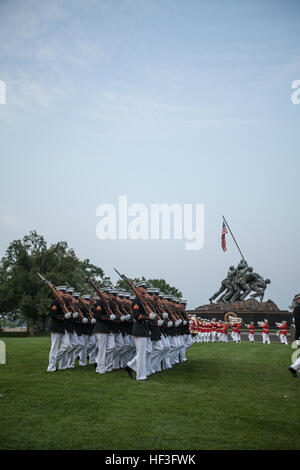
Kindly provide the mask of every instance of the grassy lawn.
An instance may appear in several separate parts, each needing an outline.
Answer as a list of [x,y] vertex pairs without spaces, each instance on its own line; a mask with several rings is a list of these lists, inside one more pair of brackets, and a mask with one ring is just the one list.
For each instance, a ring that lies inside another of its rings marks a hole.
[[46,373],[50,343],[50,337],[33,338],[3,338],[7,348],[7,365],[0,365],[0,449],[162,449],[169,450],[182,449],[300,449],[300,379],[294,379],[287,370],[291,361],[292,347],[279,344],[264,345],[260,343],[194,344],[187,354],[188,362],[175,366],[172,371],[157,374],[144,383],[131,380],[123,370],[99,376],[91,366],[53,373]]

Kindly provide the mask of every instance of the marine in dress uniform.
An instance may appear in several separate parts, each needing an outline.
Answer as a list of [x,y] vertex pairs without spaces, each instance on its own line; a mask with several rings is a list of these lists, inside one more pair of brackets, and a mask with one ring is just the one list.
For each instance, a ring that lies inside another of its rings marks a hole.
[[284,323],[279,327],[280,329],[280,338],[281,344],[283,344],[288,345],[287,336],[287,324],[286,322],[282,322]]
[[[293,317],[296,330],[295,333],[295,339],[299,345],[300,333],[300,296],[299,294],[296,298],[296,302],[297,304],[295,308],[294,307]],[[292,374],[295,378],[297,378],[297,374],[300,370],[300,357],[298,357],[294,362],[288,369]]]
[[135,345],[134,340],[132,336],[132,330],[133,320],[131,310],[131,303],[130,294],[125,291],[121,290],[118,295],[117,299],[119,306],[119,308],[122,314],[121,321],[123,341],[125,346],[123,350],[120,354],[118,359],[120,368],[124,368],[130,360],[134,357],[135,351]]
[[72,314],[70,318],[66,319],[64,323],[65,329],[65,334],[67,338],[68,336],[69,345],[67,353],[65,354],[59,362],[59,370],[66,370],[69,366],[69,361],[70,355],[73,350],[78,347],[78,341],[76,335],[74,334],[75,330],[75,319],[79,314],[73,309],[73,312],[70,307],[70,302],[72,301],[72,297],[73,289],[68,287],[65,292],[65,301],[67,306]]
[[[54,300],[51,305],[50,308],[51,321],[50,325],[51,339],[51,347],[49,355],[49,361],[47,371],[50,372],[55,372],[57,369],[57,363],[64,358],[68,351],[70,347],[70,345],[68,337],[65,333],[65,320],[70,318],[72,315],[70,311],[67,315],[64,313],[60,303],[56,300]],[[55,288],[63,299],[67,286],[59,286]]]
[[236,338],[236,342],[241,342],[241,325],[239,322],[237,325]]
[[81,350],[79,356],[79,366],[87,366],[87,357],[91,354],[92,358],[94,349],[95,351],[96,345],[95,338],[93,334],[94,325],[96,322],[95,318],[90,318],[90,313],[92,313],[89,309],[90,295],[86,294],[80,297],[79,293],[74,293],[73,296],[79,298],[80,298],[81,306],[80,304],[81,311],[87,321],[82,325],[82,335],[84,346]]
[[164,321],[160,317],[159,310],[154,301],[154,293],[158,293],[160,289],[156,289],[152,287],[147,288],[147,292],[145,297],[149,302],[151,307],[158,318],[150,319],[149,321],[150,337],[152,345],[151,360],[151,374],[161,371],[161,366],[162,356],[164,352],[164,347],[163,343],[161,339],[162,335],[160,327],[163,325]]
[[[125,369],[131,377],[132,375],[131,369],[136,372],[136,380],[147,380],[147,358],[150,362],[151,354],[151,347],[150,332],[148,320],[148,315],[139,299],[135,297],[132,303],[132,310],[134,319],[134,323],[132,329],[132,335],[135,339],[136,353],[132,360],[126,365]],[[145,282],[140,282],[134,287],[138,288],[141,294],[145,295],[147,286]]]
[[[296,300],[296,307],[294,308],[293,317],[296,330],[295,333],[295,339],[298,344],[299,344],[300,334],[300,295],[297,295]],[[297,377],[297,372],[299,372],[300,370],[300,356],[299,356],[288,369],[292,374],[295,377]]]
[[[178,353],[178,342],[176,337],[177,333],[176,328],[176,322],[174,322],[169,316],[168,329],[168,334],[170,345],[169,355],[169,359],[171,367],[176,363],[176,357]],[[162,296],[162,302],[164,306],[164,308],[168,309],[173,315],[173,309],[171,303],[172,296],[170,294],[166,294]],[[177,362],[179,362],[178,360],[177,358]]]
[[300,296],[299,294],[296,298],[296,305],[293,312],[293,317],[295,328],[295,339],[296,341],[300,340]]
[[[72,338],[69,334],[71,345],[68,354],[67,368],[75,368],[75,361],[77,357],[79,357],[81,351],[84,347],[84,342],[82,334],[83,329],[82,328],[83,324],[87,323],[88,321],[83,315],[79,307],[79,295],[77,292],[75,297],[73,296],[75,288],[69,288],[66,292],[67,300],[67,304],[70,309],[73,313],[74,323],[74,330],[72,331]],[[71,338],[73,339],[71,343]]]
[[125,344],[123,336],[124,332],[124,323],[125,317],[122,312],[120,308],[120,304],[119,289],[114,288],[109,291],[110,303],[110,307],[113,313],[117,316],[112,325],[112,332],[114,337],[114,341],[115,345],[114,344],[113,361],[113,369],[116,370],[120,369],[120,358],[123,353],[127,351],[127,345]]
[[161,327],[162,336],[161,339],[163,343],[164,347],[164,353],[162,357],[162,370],[170,370],[172,367],[170,359],[170,355],[171,347],[169,336],[169,329],[173,326],[173,322],[170,320],[168,312],[165,309],[163,302],[164,292],[157,292],[159,293],[154,293],[154,297],[163,313],[162,314],[162,319],[165,321]]
[[184,319],[183,322],[182,327],[183,349],[180,355],[180,359],[182,363],[187,361],[186,354],[187,349],[191,347],[193,343],[191,334],[189,328],[189,319],[185,311],[187,303],[188,302],[184,299],[179,301],[179,305],[180,311]]
[[115,314],[109,312],[109,288],[103,288],[101,290],[103,297],[103,301],[97,298],[93,301],[94,305],[92,309],[96,323],[94,327],[94,333],[96,337],[97,349],[96,364],[97,362],[96,373],[103,374],[112,370],[114,346],[114,338],[112,332],[112,321],[115,320]]

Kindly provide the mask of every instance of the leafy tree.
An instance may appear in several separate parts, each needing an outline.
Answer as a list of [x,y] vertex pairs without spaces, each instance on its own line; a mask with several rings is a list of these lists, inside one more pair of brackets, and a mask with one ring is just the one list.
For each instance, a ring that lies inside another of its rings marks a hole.
[[3,317],[26,319],[30,336],[34,335],[35,326],[44,330],[48,319],[50,303],[53,299],[50,289],[38,278],[38,271],[55,285],[68,283],[81,292],[90,292],[90,288],[86,281],[87,275],[101,280],[105,274],[102,269],[90,263],[88,259],[80,262],[73,249],[69,249],[66,242],[60,242],[53,244],[48,248],[45,239],[35,231],[32,231],[21,240],[15,240],[9,246],[0,264],[0,310]]

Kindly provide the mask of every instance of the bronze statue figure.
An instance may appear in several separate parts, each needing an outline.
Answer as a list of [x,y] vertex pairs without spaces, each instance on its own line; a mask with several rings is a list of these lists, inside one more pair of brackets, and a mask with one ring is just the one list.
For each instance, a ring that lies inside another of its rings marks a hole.
[[268,284],[272,281],[268,279],[264,279],[257,273],[253,272],[253,268],[248,266],[248,263],[242,258],[236,269],[231,265],[228,271],[227,276],[222,282],[219,290],[209,298],[210,302],[218,298],[217,303],[224,302],[232,303],[245,300],[247,297],[253,291],[251,298],[259,298],[262,303],[264,294]]

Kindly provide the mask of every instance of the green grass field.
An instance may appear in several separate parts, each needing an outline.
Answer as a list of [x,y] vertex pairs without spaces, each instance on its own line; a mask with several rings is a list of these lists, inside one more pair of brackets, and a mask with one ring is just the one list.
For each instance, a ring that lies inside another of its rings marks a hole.
[[291,361],[292,347],[279,344],[264,345],[260,343],[194,344],[187,354],[188,362],[175,366],[172,371],[156,374],[146,382],[132,381],[124,371],[113,372],[100,377],[92,366],[53,373],[46,373],[50,343],[50,337],[4,339],[7,349],[7,365],[0,365],[0,449],[124,449],[144,450],[247,449],[300,449],[300,379],[293,378],[287,369]]

